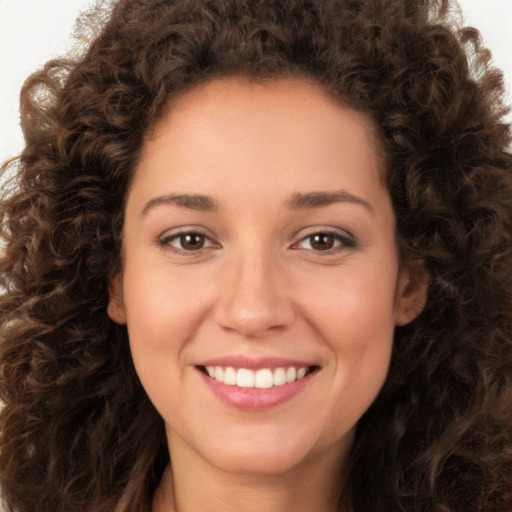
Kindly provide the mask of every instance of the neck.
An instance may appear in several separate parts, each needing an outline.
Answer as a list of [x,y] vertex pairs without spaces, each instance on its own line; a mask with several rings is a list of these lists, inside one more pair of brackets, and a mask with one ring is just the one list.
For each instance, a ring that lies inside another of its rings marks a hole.
[[212,466],[198,455],[193,453],[185,446],[174,446],[171,458],[173,469],[169,466],[164,474],[160,485],[154,497],[152,512],[202,512],[206,509],[210,512],[237,512],[241,510],[245,512],[309,512],[313,511],[326,512],[339,512],[339,492],[342,480],[339,467],[340,454],[333,450],[313,460],[304,461],[300,466],[278,474],[239,474],[227,472]]

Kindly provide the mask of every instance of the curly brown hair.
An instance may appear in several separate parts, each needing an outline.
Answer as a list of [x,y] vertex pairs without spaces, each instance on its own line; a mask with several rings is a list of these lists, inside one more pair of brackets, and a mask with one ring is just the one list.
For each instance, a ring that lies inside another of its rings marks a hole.
[[143,390],[131,361],[126,328],[113,323],[106,314],[111,276],[118,270],[125,198],[147,132],[162,116],[170,96],[217,77],[241,73],[254,80],[292,76],[312,78],[351,107],[369,114],[376,122],[387,159],[387,180],[397,218],[400,249],[423,260],[430,278],[426,308],[414,322],[396,330],[391,369],[380,395],[358,424],[350,462],[350,506],[355,511],[506,512],[512,509],[512,160],[509,128],[503,119],[501,74],[491,68],[475,29],[456,28],[450,17],[454,7],[442,0],[118,0],[101,31],[81,58],[53,61],[27,79],[22,92],[22,125],[27,142],[9,186],[5,184],[0,213],[4,252],[0,260],[0,283],[5,289],[0,301],[0,392],[5,405],[1,413],[0,484],[8,512],[139,512],[147,508],[169,459],[163,422]]

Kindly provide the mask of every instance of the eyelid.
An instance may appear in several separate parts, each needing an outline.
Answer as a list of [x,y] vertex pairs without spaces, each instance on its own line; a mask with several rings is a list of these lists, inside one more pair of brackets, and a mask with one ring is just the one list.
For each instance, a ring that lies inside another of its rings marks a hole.
[[[158,237],[156,243],[162,248],[178,254],[182,254],[188,256],[192,256],[200,254],[212,248],[220,248],[221,244],[216,241],[214,236],[206,229],[201,226],[184,226],[172,229],[166,231]],[[171,241],[179,238],[184,235],[189,235],[194,234],[203,236],[208,241],[208,245],[194,250],[181,249],[170,244]]]
[[[309,251],[327,255],[340,252],[352,248],[356,247],[356,239],[352,234],[345,230],[330,226],[322,227],[324,226],[313,226],[306,231],[298,234],[299,239],[291,245],[293,249]],[[298,247],[300,243],[317,234],[333,236],[336,240],[341,242],[340,244],[330,249],[324,250],[306,249]]]
[[[297,239],[291,246],[292,249],[305,251],[328,255],[337,253],[352,248],[356,246],[356,239],[352,234],[345,230],[331,226],[312,226],[300,231],[295,235]],[[220,248],[223,246],[216,241],[215,237],[204,227],[191,225],[172,229],[166,231],[158,237],[156,242],[158,246],[169,251],[188,256],[197,255],[213,248]],[[332,236],[340,243],[331,249],[321,250],[316,250],[312,248],[302,248],[298,245],[309,238],[318,234]],[[209,245],[193,250],[181,249],[170,244],[170,242],[186,234],[196,234],[204,237]]]

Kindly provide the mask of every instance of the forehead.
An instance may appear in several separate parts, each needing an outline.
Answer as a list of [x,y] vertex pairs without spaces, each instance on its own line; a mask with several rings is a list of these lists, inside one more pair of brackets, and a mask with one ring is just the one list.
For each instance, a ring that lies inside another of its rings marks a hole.
[[243,193],[248,189],[289,187],[295,191],[327,189],[338,186],[331,181],[346,174],[344,179],[358,181],[368,189],[382,184],[383,165],[375,135],[376,131],[373,121],[367,115],[349,108],[316,83],[298,78],[289,78],[258,83],[242,77],[229,77],[202,84],[170,100],[167,111],[148,135],[134,182],[137,187],[149,187],[151,180],[178,193],[191,191],[187,189],[194,186],[194,192],[225,192],[225,184],[240,185]]
[[[298,121],[303,121],[305,116],[313,128],[316,119],[320,124],[327,118],[343,115],[356,121],[363,129],[366,140],[378,153],[382,153],[377,135],[378,131],[376,124],[370,116],[351,108],[339,98],[328,92],[326,88],[311,78],[303,77],[286,77],[256,81],[242,75],[234,75],[211,80],[171,97],[159,120],[148,133],[146,141],[151,141],[171,122],[187,122],[191,128],[199,127],[210,120],[218,122],[236,118],[236,123],[240,122],[240,114],[244,114],[248,124],[256,125],[261,122],[270,134],[270,121],[279,119],[282,114],[286,115],[289,129]],[[325,135],[326,131],[320,131],[318,136]],[[222,117],[219,116],[219,105],[222,111]],[[330,127],[335,129],[337,121]]]

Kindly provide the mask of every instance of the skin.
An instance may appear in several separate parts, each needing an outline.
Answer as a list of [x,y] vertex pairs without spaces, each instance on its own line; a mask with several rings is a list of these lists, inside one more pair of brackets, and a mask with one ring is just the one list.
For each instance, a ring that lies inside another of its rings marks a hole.
[[[425,289],[417,266],[399,261],[395,231],[395,218],[382,175],[383,167],[370,118],[337,102],[319,86],[294,77],[258,85],[241,77],[231,77],[204,84],[172,100],[166,115],[148,137],[127,199],[124,231],[123,272],[112,281],[109,314],[116,322],[127,324],[133,358],[142,383],[165,422],[173,471],[167,470],[154,500],[153,511],[287,511],[336,510],[337,491],[356,423],[378,394],[387,375],[395,326],[412,320],[424,303]],[[210,391],[196,365],[201,361],[228,355],[293,358],[319,367],[300,392],[289,401],[267,410],[249,411],[225,404]],[[301,193],[344,191],[308,205],[291,204]],[[217,204],[213,211],[205,211],[205,202],[189,200],[172,201],[168,197],[185,194],[207,196]],[[192,249],[184,247],[180,232],[200,233]],[[336,231],[323,245],[315,245],[313,235]]]

